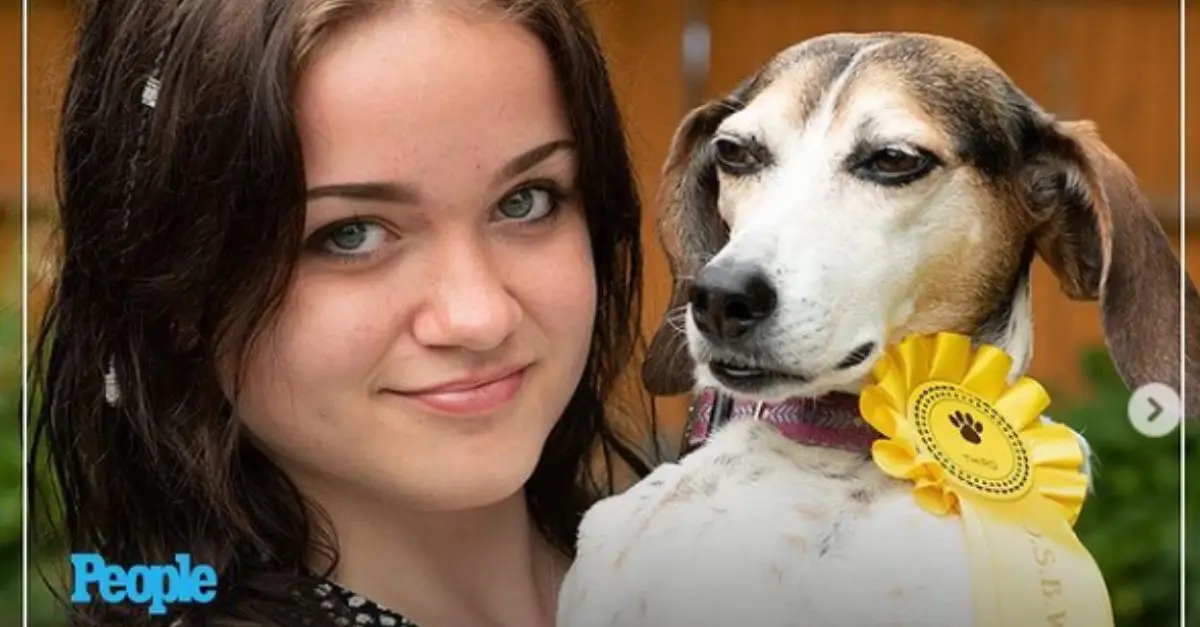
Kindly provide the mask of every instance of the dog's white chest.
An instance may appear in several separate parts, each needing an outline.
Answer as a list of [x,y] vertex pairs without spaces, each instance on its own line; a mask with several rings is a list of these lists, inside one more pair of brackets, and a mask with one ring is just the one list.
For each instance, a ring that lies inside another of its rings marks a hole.
[[588,512],[581,527],[577,558],[564,583],[559,602],[558,627],[694,627],[699,626],[800,627],[969,627],[971,620],[969,577],[965,547],[957,519],[934,517],[914,504],[908,485],[884,477],[864,455],[799,446],[783,438],[769,424],[733,422],[679,464],[665,465],[625,493],[601,502]]

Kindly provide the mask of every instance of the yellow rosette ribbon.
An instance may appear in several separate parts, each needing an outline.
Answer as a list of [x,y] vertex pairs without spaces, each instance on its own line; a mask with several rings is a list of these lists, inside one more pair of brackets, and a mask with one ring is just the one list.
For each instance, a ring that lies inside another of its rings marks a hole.
[[877,364],[859,399],[863,418],[885,437],[873,443],[872,458],[885,474],[914,483],[913,494],[919,506],[936,515],[957,515],[962,520],[971,567],[975,627],[1111,627],[1114,623],[1108,590],[1095,562],[1073,531],[1087,493],[1087,478],[1082,472],[1083,452],[1072,432],[1061,424],[1046,424],[1040,419],[1051,398],[1038,382],[1026,376],[1009,385],[1010,357],[1003,350],[987,345],[974,349],[968,336],[951,333],[912,336],[889,348]]

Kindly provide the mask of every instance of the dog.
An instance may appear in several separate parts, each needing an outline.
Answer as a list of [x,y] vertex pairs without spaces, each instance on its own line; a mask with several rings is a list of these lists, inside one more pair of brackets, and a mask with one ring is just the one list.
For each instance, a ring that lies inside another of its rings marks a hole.
[[[693,109],[678,126],[666,161],[659,232],[674,278],[673,298],[648,350],[642,380],[653,395],[696,393],[687,454],[585,512],[575,558],[559,593],[558,627],[682,627],[743,625],[757,627],[968,627],[973,625],[970,569],[960,521],[927,513],[914,502],[911,484],[886,477],[869,458],[873,431],[859,417],[857,394],[885,347],[911,334],[953,331],[1002,349],[1011,357],[1010,383],[1025,371],[1031,359],[1031,263],[1040,256],[1072,299],[1098,301],[1111,358],[1130,389],[1155,381],[1180,389],[1180,265],[1129,168],[1103,142],[1091,122],[1058,120],[1021,91],[983,52],[958,40],[918,33],[836,33],[804,41],[781,52],[727,96]],[[1187,396],[1200,401],[1200,333],[1186,339]],[[1200,306],[1189,277],[1185,313],[1188,329],[1200,329]]]

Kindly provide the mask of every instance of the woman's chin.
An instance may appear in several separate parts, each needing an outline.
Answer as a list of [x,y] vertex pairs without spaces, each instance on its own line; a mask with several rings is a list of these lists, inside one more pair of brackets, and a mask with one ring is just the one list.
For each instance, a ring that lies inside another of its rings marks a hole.
[[[448,512],[490,508],[522,496],[524,487],[532,474],[537,462],[536,455],[526,460],[495,454],[490,460],[466,460],[460,465],[444,465],[441,470],[426,474],[419,483],[394,487],[403,501],[409,502],[412,509],[427,512]],[[486,461],[499,462],[487,465]]]
[[414,499],[414,509],[430,513],[439,512],[458,512],[490,509],[523,497],[524,481],[506,482],[502,483],[492,480],[482,480],[475,482],[458,484],[454,486],[438,485],[430,487],[431,492],[425,496]]

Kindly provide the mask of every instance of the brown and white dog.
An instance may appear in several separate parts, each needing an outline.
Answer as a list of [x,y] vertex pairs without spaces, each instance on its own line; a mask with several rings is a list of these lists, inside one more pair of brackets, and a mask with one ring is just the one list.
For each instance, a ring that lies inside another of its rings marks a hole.
[[[1018,89],[983,53],[959,41],[918,34],[881,33],[824,35],[785,50],[730,95],[692,110],[677,131],[665,170],[665,212],[659,229],[676,277],[673,301],[652,344],[642,378],[653,394],[699,393],[690,453],[587,512],[581,527],[577,557],[560,593],[558,627],[870,627],[968,627],[973,624],[967,555],[957,519],[933,517],[916,506],[908,485],[887,478],[869,460],[870,429],[858,418],[856,392],[885,346],[911,333],[957,331],[1005,349],[1013,358],[1011,377],[1023,373],[1031,358],[1030,266],[1038,254],[1072,298],[1099,301],[1106,340],[1117,369],[1131,388],[1155,381],[1180,389],[1180,266],[1128,167],[1102,143],[1092,123],[1057,121]],[[1200,338],[1197,333],[1186,344],[1187,395],[1200,410]],[[1200,330],[1200,302],[1188,280],[1187,328]]]

